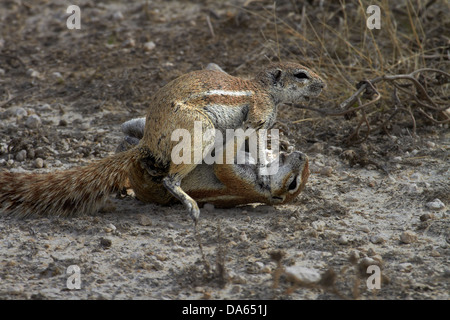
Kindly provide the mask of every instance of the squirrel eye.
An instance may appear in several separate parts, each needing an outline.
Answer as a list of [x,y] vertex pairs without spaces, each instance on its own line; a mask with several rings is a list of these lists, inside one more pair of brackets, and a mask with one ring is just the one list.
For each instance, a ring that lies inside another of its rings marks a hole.
[[293,181],[292,181],[288,187],[288,190],[291,191],[296,189],[297,187],[297,177],[294,177]]
[[309,79],[309,78],[307,74],[303,72],[296,72],[298,73],[294,73],[294,77],[296,77],[298,79]]

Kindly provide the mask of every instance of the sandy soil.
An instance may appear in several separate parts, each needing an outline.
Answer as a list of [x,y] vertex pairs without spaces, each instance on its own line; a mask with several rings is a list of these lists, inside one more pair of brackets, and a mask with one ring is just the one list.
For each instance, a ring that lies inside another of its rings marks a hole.
[[[342,142],[352,123],[340,118],[324,118],[296,123],[292,121],[313,115],[286,105],[280,108],[279,123],[296,147],[310,155],[312,173],[306,189],[292,204],[275,207],[252,205],[231,209],[205,208],[201,213],[200,236],[209,270],[205,267],[190,220],[181,205],[166,207],[141,203],[131,197],[119,198],[111,196],[111,203],[98,214],[83,217],[24,219],[5,217],[0,218],[0,299],[338,299],[342,298],[379,299],[450,299],[449,157],[450,139],[448,125],[421,125],[416,138],[402,125],[393,126],[390,136],[374,133],[364,144],[349,146]],[[50,171],[80,165],[113,154],[122,136],[119,129],[122,122],[145,114],[146,98],[159,87],[181,74],[215,62],[234,75],[249,75],[269,58],[276,57],[276,46],[263,37],[269,26],[251,14],[234,6],[214,2],[154,1],[147,5],[140,2],[127,5],[114,1],[79,1],[82,12],[82,30],[66,30],[65,1],[33,1],[27,5],[14,0],[0,3],[0,101],[0,133],[0,169],[15,171]],[[380,289],[368,290],[366,281],[368,265],[378,265],[382,272]],[[69,289],[67,267],[76,264],[80,268],[81,290]],[[315,284],[304,284],[293,267],[305,267],[310,274],[321,274]],[[279,9],[280,17],[289,17],[289,2]],[[282,52],[288,59],[296,58],[292,48]],[[280,34],[280,43],[289,43],[289,34]],[[210,17],[214,32],[208,27],[205,16]]]

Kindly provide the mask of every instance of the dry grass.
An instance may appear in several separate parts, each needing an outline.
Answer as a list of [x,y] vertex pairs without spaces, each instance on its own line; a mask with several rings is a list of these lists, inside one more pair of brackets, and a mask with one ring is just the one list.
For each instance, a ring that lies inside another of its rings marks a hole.
[[[371,132],[388,132],[391,123],[399,119],[406,120],[414,136],[419,120],[425,120],[425,123],[443,124],[450,122],[450,114],[445,111],[450,96],[448,91],[450,78],[447,72],[450,58],[449,39],[450,22],[448,16],[450,5],[446,0],[419,1],[407,0],[394,2],[385,0],[375,1],[309,1],[302,4],[292,1],[274,10],[257,11],[247,10],[260,20],[274,26],[265,30],[265,37],[277,41],[272,50],[275,56],[292,57],[317,70],[326,80],[328,84],[326,92],[322,95],[319,109],[305,108],[318,111],[323,115],[350,116],[355,118],[355,129],[352,135],[346,139],[348,143],[362,142]],[[378,5],[381,11],[381,29],[370,29],[365,25],[369,15],[365,12],[369,5]],[[365,81],[377,79],[377,85],[373,82],[367,84],[368,91],[363,87],[350,103],[345,103]],[[308,113],[295,122],[310,121],[316,119],[317,113]],[[399,75],[410,75],[411,79],[404,77],[398,77],[391,81],[387,78]],[[278,44],[282,38],[283,48]],[[359,134],[361,129],[365,134]],[[358,112],[352,112],[357,108]]]

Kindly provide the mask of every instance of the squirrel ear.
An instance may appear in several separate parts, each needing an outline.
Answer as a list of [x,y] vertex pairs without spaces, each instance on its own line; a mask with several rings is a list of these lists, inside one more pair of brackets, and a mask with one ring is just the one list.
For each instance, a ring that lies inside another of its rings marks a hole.
[[269,73],[272,79],[272,81],[274,85],[278,83],[280,81],[282,73],[282,70],[278,68],[275,68],[271,70],[270,69]]

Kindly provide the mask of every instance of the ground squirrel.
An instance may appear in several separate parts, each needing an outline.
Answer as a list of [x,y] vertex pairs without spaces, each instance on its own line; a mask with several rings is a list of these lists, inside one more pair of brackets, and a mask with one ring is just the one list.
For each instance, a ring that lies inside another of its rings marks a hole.
[[[272,154],[272,150],[266,150],[271,160],[264,166],[278,165],[277,175],[258,175],[260,167],[250,161],[251,157],[246,157],[247,161],[242,164],[233,164],[223,165],[217,164],[209,165],[204,163],[199,165],[182,180],[181,188],[200,204],[209,203],[219,207],[231,207],[244,204],[261,203],[272,205],[282,204],[293,200],[303,189],[309,176],[308,157],[300,151],[286,152],[282,151],[278,154]],[[141,172],[133,171],[128,187],[132,189],[138,199],[144,202],[155,203],[166,205],[177,201],[160,182],[154,180],[145,169],[141,167]],[[122,129],[126,136],[118,147],[116,152],[122,152],[131,148],[138,144],[144,133],[145,123],[145,118],[139,118],[128,121],[122,125]]]
[[[190,72],[170,82],[155,93],[150,100],[142,138],[136,146],[126,151],[93,163],[85,167],[45,174],[29,174],[0,172],[0,208],[3,212],[27,216],[34,214],[41,215],[58,215],[63,216],[95,212],[107,198],[109,194],[125,187],[130,182],[136,188],[141,187],[149,191],[144,184],[148,182],[160,184],[186,206],[191,217],[197,222],[200,212],[196,201],[184,191],[181,182],[198,164],[194,162],[177,164],[171,160],[172,150],[177,143],[170,138],[175,129],[184,129],[194,134],[194,124],[197,120],[201,124],[203,133],[209,129],[223,131],[227,129],[248,128],[260,129],[271,128],[274,124],[279,104],[305,101],[320,94],[324,86],[322,79],[311,70],[296,63],[275,63],[263,68],[253,79],[246,80],[232,76],[220,70],[209,69]],[[204,154],[215,138],[214,134],[199,144],[192,145],[192,153],[199,151]],[[232,168],[227,164],[215,166],[217,170],[232,174]]]

